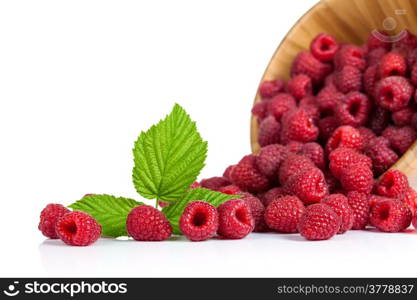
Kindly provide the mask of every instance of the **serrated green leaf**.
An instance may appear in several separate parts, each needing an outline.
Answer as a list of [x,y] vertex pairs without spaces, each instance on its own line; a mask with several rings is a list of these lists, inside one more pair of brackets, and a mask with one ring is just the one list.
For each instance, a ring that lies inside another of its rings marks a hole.
[[102,194],[100,195],[93,194],[93,195],[86,196],[72,204],[68,206],[74,210],[83,211],[93,216],[102,227],[102,236],[111,237],[127,236],[126,227],[126,220],[127,216],[132,209],[137,206],[143,204],[132,199]]
[[163,201],[172,202],[176,201],[180,196],[184,194],[189,187],[196,179],[204,165],[207,153],[207,142],[203,141],[197,130],[196,125],[182,107],[176,104],[170,114],[156,125],[152,126],[148,131],[141,133],[135,144],[133,151],[134,157],[133,182],[136,189],[139,194],[148,199],[158,199]]
[[217,192],[203,188],[195,188],[197,189],[192,189],[186,192],[181,199],[174,203],[173,203],[166,207],[164,207],[162,211],[170,222],[172,226],[174,234],[182,234],[179,228],[179,220],[184,210],[188,203],[197,200],[201,200],[209,203],[216,207],[217,207],[224,202],[230,199],[236,198],[240,198],[240,195],[230,195]]

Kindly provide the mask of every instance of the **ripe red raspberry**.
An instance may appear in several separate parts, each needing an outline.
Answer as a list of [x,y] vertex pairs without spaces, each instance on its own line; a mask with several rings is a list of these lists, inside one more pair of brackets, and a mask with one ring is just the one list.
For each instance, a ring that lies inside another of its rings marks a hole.
[[401,200],[404,204],[408,206],[413,213],[417,210],[417,193],[413,188],[409,187],[405,195]]
[[266,192],[261,199],[264,205],[264,207],[268,207],[272,201],[273,201],[284,196],[287,196],[287,193],[283,187],[275,187]]
[[230,175],[232,171],[235,166],[236,165],[231,165],[229,166],[225,169],[225,170],[223,174],[223,177],[230,181],[231,181]]
[[282,163],[281,166],[279,170],[279,182],[283,185],[293,176],[297,173],[305,169],[310,169],[315,168],[314,164],[310,159],[303,155],[301,155],[290,153]]
[[410,70],[411,70],[414,65],[417,61],[417,48],[415,48],[411,50],[407,53],[406,61],[407,59],[407,65]]
[[351,229],[353,225],[354,219],[354,215],[352,209],[349,204],[347,197],[341,194],[332,194],[323,199],[322,203],[323,203],[331,207],[336,213],[340,217],[341,221],[340,230],[339,228],[338,234],[342,234]]
[[307,112],[303,109],[296,109],[286,113],[283,117],[282,121],[281,142],[285,144],[291,141],[298,141],[304,143],[314,141],[317,139],[319,131],[315,125],[312,119]]
[[391,147],[400,155],[404,154],[417,138],[417,133],[412,127],[408,126],[401,127],[393,126],[389,126],[383,131],[382,135],[389,140]]
[[265,221],[268,227],[278,232],[289,233],[297,233],[297,226],[303,213],[305,212],[305,208],[303,204],[297,197],[293,196],[285,196],[271,202],[269,206],[265,209]]
[[353,223],[351,229],[356,230],[360,230],[365,229],[369,222],[370,206],[368,199],[368,195],[354,191],[347,193],[348,202],[352,210],[353,216]]
[[281,126],[280,125],[273,116],[269,116],[262,120],[259,126],[258,137],[258,142],[261,147],[273,144],[279,143],[280,139]]
[[300,153],[304,144],[304,143],[299,142],[295,141],[291,141],[285,145],[286,151],[287,149],[287,154],[290,153],[296,153],[296,154]]
[[273,144],[262,148],[259,153],[256,157],[256,163],[259,170],[262,174],[270,178],[276,178],[278,173],[279,168],[281,163],[286,157],[288,151],[285,146],[277,144]]
[[361,164],[367,166],[368,168],[372,168],[372,162],[370,158],[352,149],[348,148],[340,147],[333,151],[329,155],[329,162],[330,160],[329,167],[331,172],[336,178],[340,178],[343,171],[346,169],[350,168],[351,165],[357,164]]
[[290,178],[286,183],[284,187],[288,194],[297,196],[301,201],[307,205],[319,202],[328,195],[328,189],[326,181],[323,173],[320,169],[316,168],[311,168],[300,171]]
[[370,223],[374,226],[381,231],[386,232],[400,232],[404,230],[411,224],[412,216],[410,209],[400,201],[392,200],[382,200],[384,201],[379,201],[371,207],[370,219]]
[[248,191],[254,193],[261,192],[267,190],[269,186],[269,182],[268,178],[261,173],[256,165],[256,157],[252,155],[247,155],[241,159],[241,160],[233,169],[231,176],[233,183],[240,187],[244,191]]
[[158,201],[158,206],[162,208],[169,206],[171,204],[168,202],[162,201]]
[[390,117],[390,112],[380,107],[376,107],[374,111],[373,111],[371,115],[370,120],[368,127],[376,134],[378,135],[382,134],[383,130],[389,125]]
[[361,70],[364,70],[366,66],[365,56],[363,51],[361,47],[354,45],[344,45],[337,51],[334,58],[334,62],[336,69],[340,69],[348,65],[355,67]]
[[382,137],[377,137],[371,140],[370,140],[365,150],[365,154],[372,159],[373,169],[376,175],[380,175],[390,168],[398,159],[398,155],[390,148],[390,143],[386,138]]
[[227,186],[221,187],[218,191],[225,194],[233,195],[237,195],[245,193],[237,186],[235,185],[229,185]]
[[341,183],[344,190],[348,191],[355,191],[367,194],[371,193],[374,183],[373,174],[371,170],[368,166],[358,163],[360,164],[353,164],[349,165],[349,168],[342,170],[340,178]]
[[100,237],[101,233],[101,227],[93,217],[88,214],[84,212],[79,211],[75,211],[63,215],[56,223],[56,233],[59,238],[65,243],[72,246],[87,246],[93,243]]
[[407,65],[404,57],[398,53],[396,52],[389,52],[382,57],[380,63],[379,61],[378,69],[378,73],[380,78],[382,78],[392,76],[404,76],[406,73],[407,69]]
[[311,53],[305,51],[298,54],[293,63],[291,71],[291,77],[300,74],[304,74],[310,77],[314,85],[322,83],[327,75],[331,72],[332,68],[330,64],[324,63],[315,58]]
[[417,37],[411,33],[407,28],[405,31],[405,37],[404,37],[393,43],[392,48],[395,50],[407,49],[412,49],[417,47]]
[[201,187],[215,191],[219,190],[220,188],[231,184],[230,180],[229,180],[224,177],[210,177],[212,178],[203,179],[200,183]]
[[303,145],[300,153],[311,159],[312,162],[320,169],[324,169],[325,167],[325,162],[324,151],[321,145],[317,143],[313,142],[311,142]]
[[364,142],[365,149],[367,145],[368,145],[369,141],[376,137],[375,133],[370,129],[366,127],[362,126],[357,128],[361,135]]
[[376,185],[375,190],[377,194],[383,196],[400,200],[404,197],[408,190],[409,186],[408,180],[406,175],[401,172],[397,170],[390,170],[383,174],[379,181]]
[[40,215],[40,220],[38,228],[42,233],[45,236],[51,239],[58,239],[58,236],[55,230],[56,224],[59,219],[64,215],[70,212],[70,210],[60,204],[48,204],[42,211]]
[[376,103],[383,108],[392,111],[397,111],[402,109],[406,107],[410,100],[413,95],[414,90],[412,86],[409,81],[405,78],[400,76],[390,76],[382,79],[376,84],[375,89],[374,95]]
[[299,74],[290,79],[287,84],[287,89],[288,91],[294,98],[298,100],[312,94],[312,82],[309,76],[308,76],[304,74]]
[[330,116],[322,118],[318,121],[319,135],[320,139],[324,141],[326,141],[331,137],[335,130],[339,127],[339,123],[338,119],[334,116]]
[[[370,34],[369,34],[366,45],[367,45],[368,50],[370,50],[370,51],[374,49],[382,48],[386,50],[391,50],[392,43],[388,42],[388,39],[381,39],[381,38],[376,36],[376,35],[372,33]],[[386,32],[380,31],[378,33],[389,38],[389,36]]]
[[381,48],[376,48],[368,52],[366,56],[368,68],[369,67],[377,66],[381,60],[384,55],[388,52],[386,49],[379,47]]
[[231,239],[239,239],[243,238],[254,230],[254,220],[252,216],[251,210],[244,200],[240,199],[232,199],[227,201],[220,205],[218,209],[219,219],[219,223],[218,234],[224,238]]
[[217,232],[218,226],[218,216],[217,209],[212,205],[206,202],[202,201],[193,201],[188,204],[184,210],[181,216],[179,223],[179,227],[181,231],[185,236],[187,238],[192,241],[203,241],[208,239],[212,237]]
[[392,119],[395,125],[399,126],[403,126],[410,125],[411,123],[414,112],[413,108],[407,107],[403,109],[392,113]]
[[362,150],[364,146],[364,142],[362,137],[360,133],[357,129],[353,127],[348,125],[344,125],[337,128],[327,142],[326,147],[326,153],[330,153],[334,150],[340,147],[350,148],[358,151]]
[[162,241],[166,240],[171,236],[172,232],[172,228],[168,220],[162,212],[155,208],[147,205],[139,205],[132,209],[127,218],[126,224],[126,228],[129,235],[134,239],[138,241]]
[[365,125],[367,123],[368,119],[372,106],[371,102],[366,95],[359,92],[351,92],[346,95],[340,103],[336,106],[335,111],[335,115],[340,125],[350,125],[354,127]]
[[332,61],[335,55],[339,48],[339,44],[338,43],[334,37],[328,34],[323,33],[318,35],[313,39],[313,40],[310,45],[310,50],[313,56],[319,60],[323,62],[328,62]]
[[344,95],[338,91],[336,87],[334,85],[330,85],[321,89],[319,93],[318,92],[316,100],[320,111],[324,113],[330,114],[334,112],[336,105],[343,99]]
[[378,68],[377,70],[377,65],[370,65],[365,71],[363,75],[363,85],[364,89],[368,95],[373,96],[374,94],[375,86],[379,79],[377,74]]
[[253,115],[257,117],[259,122],[263,120],[267,115],[268,109],[268,101],[258,101],[260,102],[256,102],[252,108],[251,112],[252,114]]
[[297,106],[295,98],[290,94],[286,93],[278,93],[272,100],[268,102],[268,113],[273,116],[279,121],[283,115],[285,113],[290,110],[294,109]]
[[345,94],[349,92],[356,91],[360,91],[362,88],[362,72],[358,68],[348,65],[346,65],[340,69],[335,72],[334,78],[334,82],[336,86],[339,91]]
[[251,212],[253,220],[254,220],[254,227],[253,231],[256,232],[264,232],[267,230],[267,226],[265,225],[264,216],[265,208],[263,204],[260,199],[248,193],[241,199],[243,199],[249,208]]
[[314,204],[307,207],[305,213],[301,216],[300,221],[297,227],[300,234],[308,240],[325,240],[329,239],[335,235],[339,230],[341,224],[341,220],[339,216],[334,212],[335,211],[326,204],[318,203],[319,204]]
[[260,96],[264,99],[269,99],[273,97],[283,90],[285,85],[284,81],[280,79],[276,79],[278,80],[266,80],[262,82],[259,88],[259,92]]

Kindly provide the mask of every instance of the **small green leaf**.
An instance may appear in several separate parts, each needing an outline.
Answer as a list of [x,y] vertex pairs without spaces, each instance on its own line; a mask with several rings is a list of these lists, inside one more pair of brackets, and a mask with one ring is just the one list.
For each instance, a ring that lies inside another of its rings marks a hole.
[[224,202],[230,199],[237,198],[241,198],[241,195],[230,195],[217,192],[203,188],[196,188],[188,191],[184,194],[182,198],[166,207],[164,207],[162,211],[170,222],[172,226],[173,230],[175,234],[182,234],[179,228],[179,221],[182,214],[184,210],[188,203],[197,200],[201,200],[209,203],[216,207],[217,207]]
[[127,236],[126,227],[126,218],[130,211],[135,207],[143,204],[132,199],[102,194],[100,195],[95,194],[86,196],[72,204],[68,206],[74,210],[83,211],[93,216],[102,227],[102,235],[108,237],[112,237]]
[[196,179],[204,165],[207,153],[207,142],[203,141],[197,130],[196,125],[182,107],[176,104],[170,114],[156,125],[152,126],[148,131],[141,133],[135,144],[133,151],[134,157],[133,182],[136,189],[139,194],[148,199],[158,199],[163,201],[172,202],[176,201],[180,196],[184,194],[189,187]]

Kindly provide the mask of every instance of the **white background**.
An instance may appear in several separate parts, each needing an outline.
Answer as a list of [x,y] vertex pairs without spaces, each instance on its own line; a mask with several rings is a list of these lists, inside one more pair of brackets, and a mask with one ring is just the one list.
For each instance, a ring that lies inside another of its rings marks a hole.
[[276,1],[53,1],[0,1],[0,226],[1,234],[0,257],[0,276],[416,276],[417,235],[413,234],[386,234],[371,232],[350,232],[326,242],[307,242],[296,235],[254,234],[241,241],[210,241],[202,243],[192,243],[182,239],[159,243],[150,243],[102,239],[92,247],[80,248],[64,246],[60,241],[47,241],[37,230],[39,213],[47,203],[56,202],[67,205],[87,193],[107,193],[139,199],[131,182],[132,155],[131,148],[140,131],[146,129],[169,112],[175,102],[182,104],[197,123],[202,136],[209,142],[209,157],[201,178],[221,174],[224,168],[249,152],[249,111],[260,78],[277,45],[297,19],[314,4],[316,0]]

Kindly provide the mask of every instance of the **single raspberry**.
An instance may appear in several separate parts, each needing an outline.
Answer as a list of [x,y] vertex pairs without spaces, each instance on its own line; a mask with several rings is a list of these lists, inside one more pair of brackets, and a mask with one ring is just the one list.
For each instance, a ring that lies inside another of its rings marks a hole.
[[340,125],[350,125],[355,127],[364,125],[367,123],[368,119],[372,106],[371,102],[366,95],[359,92],[349,92],[343,99],[336,107],[335,111],[335,115]]
[[232,171],[235,166],[236,165],[231,165],[227,167],[223,173],[223,177],[230,181],[231,181],[230,176],[230,175]]
[[260,199],[250,194],[247,194],[242,198],[250,209],[254,223],[254,227],[253,231],[256,232],[264,232],[267,230],[267,226],[265,225],[264,216],[265,208],[263,204]]
[[290,153],[282,163],[280,168],[279,171],[279,182],[283,185],[293,176],[297,173],[305,169],[310,169],[315,168],[314,164],[310,159],[303,155],[294,154]]
[[327,142],[326,147],[326,153],[330,153],[339,147],[351,148],[359,151],[363,149],[364,145],[363,139],[360,133],[357,129],[353,127],[348,125],[344,125],[337,128]]
[[284,89],[285,84],[283,80],[279,79],[275,80],[266,80],[262,82],[259,88],[259,92],[260,96],[264,99],[269,99],[273,97]]
[[334,111],[337,104],[343,99],[344,95],[338,91],[336,87],[334,85],[330,85],[321,89],[319,93],[317,95],[316,100],[320,111],[325,114],[329,114],[331,115]]
[[367,64],[370,68],[371,67],[378,65],[382,58],[388,51],[386,49],[379,47],[381,48],[376,48],[368,52],[366,56]]
[[58,239],[58,236],[55,230],[57,221],[64,215],[70,212],[70,210],[60,204],[48,204],[41,212],[40,216],[40,220],[38,228],[42,233],[45,236],[51,239]]
[[349,204],[347,197],[341,194],[332,194],[323,199],[322,203],[323,203],[331,207],[336,213],[340,217],[341,221],[340,230],[339,228],[338,234],[342,234],[351,229],[353,225],[354,219],[354,215],[352,209]]
[[408,206],[413,213],[417,210],[417,193],[413,188],[409,187],[405,195],[401,200],[402,202]]
[[334,62],[336,69],[340,69],[348,65],[355,67],[361,70],[364,70],[366,66],[365,56],[364,52],[361,47],[354,45],[344,45],[337,51],[334,58]]
[[390,170],[383,174],[379,180],[376,185],[375,190],[377,194],[383,196],[400,200],[404,197],[407,192],[409,188],[409,183],[406,175],[404,175],[401,171],[395,170]]
[[269,190],[265,193],[261,199],[264,205],[264,207],[268,207],[269,206],[271,202],[284,196],[287,196],[287,193],[283,187],[276,187]]
[[417,132],[410,126],[399,127],[395,126],[389,126],[383,131],[382,135],[389,140],[391,147],[400,155],[404,154],[417,138]]
[[376,103],[383,108],[392,111],[397,111],[402,109],[406,107],[410,100],[413,95],[414,90],[412,86],[409,81],[405,78],[400,76],[392,76],[381,79],[376,85],[374,94]]
[[295,98],[290,94],[286,93],[279,93],[270,101],[268,103],[268,113],[273,116],[279,121],[283,115],[285,113],[290,110],[294,109],[297,106]]
[[260,102],[256,102],[252,108],[251,113],[258,118],[258,121],[262,121],[267,116],[268,108],[268,101],[258,101]]
[[288,194],[297,196],[303,203],[307,205],[319,202],[328,195],[328,189],[325,178],[323,173],[320,169],[316,168],[311,168],[300,171],[293,176],[286,182],[284,187],[288,193]]
[[394,52],[389,52],[382,57],[381,60],[378,65],[378,73],[380,78],[382,78],[392,76],[403,76],[405,75],[407,70],[407,66],[406,61],[404,57],[398,53]]
[[395,125],[399,126],[403,126],[410,125],[411,123],[414,112],[414,111],[412,108],[408,107],[405,108],[400,110],[392,113],[392,119]]
[[280,139],[281,126],[280,125],[273,116],[269,116],[262,120],[259,126],[258,137],[258,142],[261,147],[273,144],[279,143]]
[[411,70],[414,65],[417,61],[417,48],[415,48],[411,50],[407,53],[406,61],[407,59],[407,65],[410,70]]
[[301,216],[300,221],[297,227],[300,234],[308,240],[325,240],[329,239],[335,235],[339,231],[341,223],[341,219],[334,211],[334,210],[327,205],[322,203],[317,203],[319,204],[314,204],[307,207],[305,213]]
[[325,171],[324,173],[325,177],[329,192],[329,194],[335,193],[339,190],[341,190],[341,186],[339,180],[329,171]]
[[243,191],[247,191],[255,193],[260,192],[267,190],[269,186],[269,182],[268,178],[261,173],[256,165],[256,157],[252,155],[247,155],[241,159],[241,160],[233,169],[231,176],[233,183],[240,187]]
[[352,210],[353,216],[353,223],[351,229],[356,230],[360,230],[365,229],[369,222],[370,206],[368,199],[368,195],[354,191],[347,193],[348,202]]
[[386,32],[380,31],[377,33],[381,35],[384,37],[386,37],[386,39],[381,39],[381,37],[379,36],[377,36],[373,33],[369,34],[366,44],[368,48],[370,51],[374,49],[382,48],[386,50],[391,50],[392,43],[388,42],[389,35]]
[[308,76],[304,74],[299,74],[290,79],[287,84],[287,89],[290,94],[296,99],[298,100],[312,94],[312,82],[309,76]]
[[278,232],[289,233],[297,233],[297,226],[303,213],[305,212],[305,208],[303,204],[297,197],[293,196],[285,196],[271,202],[269,206],[265,209],[265,221],[268,227]]
[[375,133],[369,128],[362,126],[357,128],[361,135],[364,142],[364,147],[366,148],[369,143],[369,141],[376,137]]
[[291,77],[300,74],[304,74],[310,77],[314,85],[322,83],[326,76],[331,72],[332,68],[330,64],[324,63],[315,58],[311,53],[305,51],[298,54],[293,63],[291,71]]
[[219,223],[218,234],[224,238],[231,239],[239,239],[243,238],[247,235],[252,232],[255,226],[251,211],[249,207],[244,200],[240,199],[232,199],[227,201],[220,205],[218,209],[219,219]]
[[242,190],[237,186],[235,185],[230,185],[222,187],[218,190],[218,191],[222,193],[232,195],[236,195],[243,194]]
[[222,187],[226,186],[231,184],[230,180],[229,180],[224,177],[210,177],[212,178],[202,179],[200,183],[201,187],[215,191],[216,191]]
[[405,33],[406,33],[404,37],[393,43],[392,48],[397,51],[403,49],[409,50],[407,49],[413,49],[417,47],[417,37],[411,33],[408,29],[405,29]]
[[313,142],[311,142],[303,145],[300,153],[311,159],[312,162],[320,169],[324,169],[325,167],[325,160],[324,151],[321,145],[317,143]]
[[377,135],[378,135],[382,134],[383,130],[389,125],[390,119],[390,112],[380,107],[376,107],[374,111],[373,111],[371,115],[370,120],[368,127]]
[[310,50],[313,56],[319,60],[323,62],[328,62],[332,61],[335,55],[339,48],[339,44],[338,43],[334,37],[328,34],[323,33],[318,35],[313,39],[313,40],[310,45]]
[[184,210],[181,216],[179,223],[179,227],[181,231],[185,236],[187,238],[192,241],[203,241],[208,239],[212,237],[217,232],[218,226],[218,216],[217,209],[212,205],[206,202],[202,201],[193,201],[188,204]]
[[345,65],[340,69],[335,72],[334,78],[334,82],[336,86],[339,91],[345,94],[349,92],[356,91],[360,91],[362,88],[362,71],[355,67],[349,65]]
[[166,207],[170,205],[170,202],[160,201],[158,201],[158,206],[162,208]]
[[347,191],[355,191],[367,194],[369,194],[372,190],[374,183],[373,173],[369,167],[363,164],[359,163],[360,164],[353,164],[349,165],[349,168],[342,170],[340,178],[341,183],[343,188]]
[[374,94],[375,86],[379,79],[378,77],[377,70],[377,65],[371,65],[373,66],[369,66],[365,71],[363,75],[363,85],[364,89],[368,95],[373,96]]
[[259,153],[256,157],[256,163],[259,170],[262,174],[270,178],[276,178],[281,163],[286,157],[288,151],[285,146],[277,144],[273,144],[262,148]]
[[331,172],[336,178],[340,178],[343,171],[346,169],[350,168],[350,166],[356,164],[360,164],[364,165],[370,169],[372,168],[372,162],[370,158],[352,149],[348,148],[340,147],[333,151],[329,155],[329,162],[330,160],[329,167]]
[[297,154],[300,153],[303,147],[304,143],[299,142],[295,141],[291,141],[285,145],[286,151],[287,149],[287,154],[289,153],[293,153]]
[[93,217],[88,214],[84,212],[78,211],[74,211],[63,215],[57,222],[55,227],[57,236],[65,243],[72,246],[87,246],[95,242],[100,237],[101,233],[101,227]]
[[324,141],[326,141],[331,137],[335,130],[339,127],[339,123],[338,119],[334,116],[330,116],[322,118],[318,121],[319,135],[320,139]]
[[309,142],[316,140],[318,136],[319,130],[315,125],[312,119],[307,112],[303,109],[295,109],[283,115],[282,124],[281,139],[282,143],[286,144],[290,141]]
[[370,218],[370,223],[374,226],[381,231],[386,232],[400,232],[406,229],[411,223],[412,218],[412,214],[409,208],[400,201],[392,200],[385,200],[383,201],[379,201],[371,207]]

